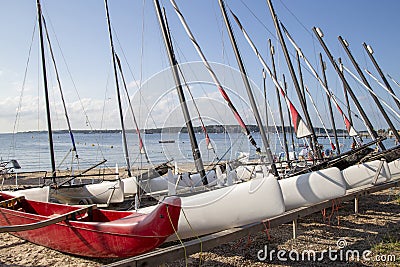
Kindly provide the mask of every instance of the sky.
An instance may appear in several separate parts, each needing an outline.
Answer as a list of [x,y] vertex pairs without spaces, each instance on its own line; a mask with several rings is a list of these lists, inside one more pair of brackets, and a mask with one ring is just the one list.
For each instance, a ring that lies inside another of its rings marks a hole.
[[[120,129],[109,40],[104,2],[99,0],[84,0],[56,1],[42,0],[42,8],[56,60],[68,113],[73,129]],[[285,0],[275,0],[273,3],[277,14],[315,68],[320,70],[318,53],[322,53],[327,65],[328,84],[339,99],[344,100],[341,83],[311,30],[313,26],[320,27],[325,35],[324,39],[335,58],[342,57],[345,65],[355,73],[354,68],[336,38],[340,35],[349,42],[351,51],[361,67],[366,68],[378,77],[376,72],[361,44],[365,42],[371,45],[375,52],[374,56],[384,71],[400,81],[399,65],[400,59],[398,27],[400,23],[398,13],[400,2],[389,0],[376,1],[348,0],[305,1]],[[166,126],[182,126],[183,122],[160,30],[152,1],[109,0],[109,6],[115,49],[121,59],[128,90],[140,128],[150,128]],[[44,102],[37,23],[36,1],[17,0],[2,2],[0,57],[0,132],[46,130]],[[208,60],[214,64],[217,74],[246,123],[255,124],[244,87],[237,72],[237,66],[222,18],[217,1],[176,1]],[[234,118],[201,63],[169,1],[164,0],[160,3],[165,7],[175,51],[180,63],[185,63],[184,73],[199,110],[207,124],[235,124]],[[277,51],[276,62],[280,82],[283,72],[286,76],[289,96],[302,113],[275,31],[266,1],[226,0],[227,5],[239,18],[268,64],[271,65],[267,40],[271,39]],[[248,75],[251,79],[261,114],[265,114],[262,86],[261,66],[229,13],[229,15]],[[53,129],[67,129],[57,82],[49,53],[46,48]],[[345,74],[376,129],[388,127],[365,90],[347,74]],[[321,88],[302,63],[305,83],[310,90],[326,125],[329,125],[326,100]],[[276,96],[271,79],[266,78],[267,94],[271,112],[279,125]],[[391,106],[395,107],[388,94],[370,79],[373,89]],[[122,101],[124,113],[129,113],[123,85],[120,81]],[[312,107],[308,107],[315,127],[322,125]],[[357,130],[366,130],[360,119],[355,119],[354,123]],[[193,104],[190,100],[189,106],[192,117],[197,117]],[[344,127],[336,111],[334,116],[340,129]],[[398,117],[391,115],[394,125],[400,127]],[[289,52],[293,55],[294,49],[286,39]],[[134,127],[129,116],[127,120],[128,127]],[[399,94],[399,87],[391,83],[394,90]]]

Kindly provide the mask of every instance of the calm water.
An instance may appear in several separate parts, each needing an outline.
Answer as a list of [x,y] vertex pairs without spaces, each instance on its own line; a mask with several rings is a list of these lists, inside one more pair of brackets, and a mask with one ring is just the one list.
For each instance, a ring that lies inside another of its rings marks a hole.
[[[0,156],[2,160],[17,159],[22,167],[21,171],[44,170],[50,170],[50,160],[47,133],[35,133],[0,134],[0,143],[1,149]],[[120,133],[74,133],[79,159],[79,168],[84,169],[97,163],[107,158],[107,166],[112,167],[116,164],[122,167],[126,165]],[[189,138],[187,134],[169,133],[165,134],[143,134],[144,143],[152,165],[174,159],[179,163],[193,162]],[[245,135],[238,133],[234,134],[209,134],[215,151],[206,149],[204,134],[196,135],[204,162],[214,161],[217,155],[219,159],[235,159],[240,151],[254,155],[255,149],[249,145]],[[59,169],[65,169],[70,168],[73,157],[69,152],[72,147],[69,134],[53,134],[56,164]],[[144,156],[139,153],[137,134],[128,134],[129,154],[132,167],[139,167],[141,160],[145,162]],[[282,151],[277,135],[270,135],[271,149],[278,154]],[[341,138],[342,152],[350,149],[352,139]],[[320,138],[319,142],[326,148],[330,147],[328,139]],[[258,145],[262,144],[259,134],[255,133],[253,135]],[[302,140],[295,144],[297,153],[301,150]],[[158,140],[173,140],[176,142],[160,144]],[[394,146],[392,139],[386,141],[388,147]],[[74,161],[75,167],[78,161]],[[365,142],[371,141],[366,138]]]

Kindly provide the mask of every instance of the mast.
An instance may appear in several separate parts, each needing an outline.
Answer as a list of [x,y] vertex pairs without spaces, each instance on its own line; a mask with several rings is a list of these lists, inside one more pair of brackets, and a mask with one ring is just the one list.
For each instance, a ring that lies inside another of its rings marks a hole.
[[[330,117],[331,122],[335,140],[336,146],[337,154],[340,154],[340,148],[338,139],[337,135],[337,131],[333,113],[330,97],[330,96],[327,91],[326,96],[327,94],[327,99]],[[323,76],[323,80],[326,88],[328,88],[328,84],[326,74],[326,65],[324,61],[323,60],[322,55],[323,54],[319,53],[321,67]],[[335,150],[334,148],[331,149]]]
[[137,136],[138,134],[139,148],[139,153],[144,155],[147,162],[148,163],[150,163],[146,150],[146,149],[143,143],[143,139],[142,139],[140,130],[136,118],[131,101],[129,95],[125,78],[123,72],[121,63],[119,58],[117,54],[115,54],[116,60],[118,67],[122,80],[124,87],[124,89],[128,103],[136,130]]
[[[384,83],[387,89],[394,95],[394,92],[392,88],[387,80],[380,67],[375,59],[373,55],[374,52],[371,46],[366,44],[364,41],[363,46],[370,58],[378,72]],[[400,109],[400,103],[397,99],[393,97],[394,100],[398,108]]]
[[48,134],[49,144],[50,156],[52,172],[52,178],[54,184],[55,182],[56,172],[55,161],[53,141],[52,130],[49,99],[48,92],[47,74],[46,69],[46,63],[44,51],[43,29],[42,28],[42,12],[41,7],[40,0],[37,0],[38,21],[39,27],[40,46],[41,50],[41,57],[42,65],[43,79],[45,95],[46,112],[47,120]]
[[191,144],[194,161],[196,168],[202,178],[203,185],[207,185],[208,183],[206,175],[197,142],[194,132],[193,126],[191,121],[189,111],[186,102],[180,79],[178,69],[178,63],[176,59],[173,51],[172,42],[169,37],[166,24],[161,11],[160,5],[158,0],[154,0],[154,4],[163,37],[165,46],[168,56],[172,72],[176,86],[181,106],[189,136]]
[[59,74],[52,47],[45,19],[43,17],[42,19],[43,25],[45,30],[48,46],[52,60],[55,72],[58,85],[62,102],[64,111],[64,114],[66,119],[68,130],[72,144],[72,147],[70,151],[71,151],[76,154],[75,155],[77,159],[78,158],[77,149],[76,151],[76,146],[69,117],[68,114],[65,101],[64,96],[62,89],[61,82],[59,75]]
[[[348,91],[346,89],[345,83],[342,81],[344,92],[345,98],[347,109],[347,111],[350,123],[353,124],[351,113],[350,102],[349,103]],[[344,76],[344,73],[342,60],[339,56],[338,60],[339,64],[339,69],[343,76]]]
[[291,101],[290,100],[280,84],[273,74],[271,70],[268,66],[251,39],[235,14],[231,10],[231,13],[242,32],[245,38],[251,47],[253,51],[268,74],[271,78],[275,86],[278,87],[280,92],[285,99],[286,103],[289,108],[293,123],[297,138],[300,138],[308,136],[312,134],[310,130]]
[[369,90],[371,96],[378,107],[384,118],[388,124],[390,129],[391,129],[398,142],[400,142],[400,136],[385,110],[379,100],[372,92],[373,91],[370,85],[363,72],[360,68],[358,64],[350,51],[348,42],[345,40],[340,36],[338,36],[338,40],[339,40],[351,61],[356,69],[362,80]]
[[[291,121],[292,121],[291,117],[291,113],[290,112],[289,107],[287,107],[288,111],[289,123],[290,128],[289,132],[291,137],[292,147],[293,152],[295,151],[294,136],[292,129],[292,125]],[[286,95],[287,93],[287,84],[286,79],[284,74],[282,74],[283,82],[283,88],[285,92]]]
[[[361,106],[358,100],[344,76],[326,45],[322,39],[323,35],[322,31],[319,28],[313,27],[313,30],[316,36],[332,64],[343,83],[346,91],[349,93],[352,99],[361,115],[366,126],[368,131],[373,139],[373,140],[377,140],[378,139],[378,135],[374,129],[369,119],[364,111]],[[386,150],[386,149],[382,142],[379,142],[379,146],[382,150]]]
[[[277,99],[279,110],[281,124],[282,128],[282,132],[284,141],[284,147],[287,157],[289,157],[288,143],[285,128],[285,124],[283,114],[281,101],[278,87],[276,86],[275,85]],[[276,69],[275,64],[274,56],[275,52],[271,39],[268,39],[270,50],[271,61],[273,74],[275,79],[277,79]],[[292,126],[289,117],[290,131],[291,136],[292,134]],[[290,116],[290,112],[288,112],[288,116]]]
[[269,135],[269,122],[268,109],[267,96],[266,79],[266,74],[264,69],[262,69],[263,88],[264,96],[265,113],[266,123],[266,125],[265,126],[267,130],[267,139],[270,140]]
[[317,158],[321,158],[321,152],[317,146],[318,142],[316,137],[314,128],[305,103],[302,92],[297,79],[290,57],[279,25],[277,16],[272,5],[271,0],[267,0],[267,1],[276,30],[278,37],[280,43],[291,75],[298,97],[305,117],[308,126],[311,132],[311,140],[310,144],[311,148],[314,152]]
[[273,174],[277,174],[275,166],[273,163],[274,162],[271,150],[269,145],[269,141],[266,135],[258,110],[256,101],[255,101],[253,93],[249,83],[246,71],[240,54],[238,48],[232,29],[229,19],[226,13],[225,5],[223,0],[219,0],[219,4],[230,39],[241,74],[246,90],[252,109],[254,115],[258,126],[260,130],[261,137],[264,145],[269,163],[272,164],[271,167]]
[[111,49],[113,65],[116,88],[117,99],[119,111],[120,122],[122,130],[122,135],[124,151],[127,168],[128,176],[131,177],[131,173],[130,162],[129,158],[127,142],[123,116],[121,99],[120,94],[119,84],[117,70],[116,59],[116,55],[113,43],[111,27],[110,22],[110,20],[108,8],[108,4],[107,0],[105,0],[105,4],[107,20],[109,35]]
[[298,66],[298,71],[300,79],[300,83],[303,99],[303,100],[307,107],[307,103],[305,95],[306,95],[305,92],[304,84],[303,79],[302,71],[300,62],[300,58],[299,53],[296,49],[296,60],[298,65],[297,68]]
[[[347,130],[350,136],[354,136],[358,135],[349,120],[344,113],[340,107],[340,106],[335,96],[327,87],[326,83],[320,78],[317,72],[311,64],[307,58],[302,52],[300,48],[296,43],[282,23],[281,22],[281,26],[287,37],[298,53],[301,58],[303,58],[304,61],[309,69],[318,81],[329,97],[332,100],[343,119]],[[348,101],[347,102],[347,106],[349,106]],[[346,96],[347,96],[346,90],[345,92]]]
[[170,0],[171,3],[177,15],[189,38],[191,42],[201,59],[208,72],[213,80],[213,81],[216,86],[232,112],[235,118],[241,127],[243,131],[247,137],[249,141],[256,149],[256,153],[260,153],[261,151],[251,134],[247,126],[246,125],[227,94],[217,76],[204,54],[200,46],[196,40],[180,10],[179,9],[174,0]]

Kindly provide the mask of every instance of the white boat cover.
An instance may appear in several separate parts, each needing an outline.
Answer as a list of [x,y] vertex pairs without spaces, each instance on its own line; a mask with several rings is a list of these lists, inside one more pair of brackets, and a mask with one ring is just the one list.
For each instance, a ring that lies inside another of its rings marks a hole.
[[124,195],[127,196],[131,196],[136,194],[137,192],[137,181],[136,177],[129,177],[127,178],[121,179],[122,183],[123,181]]
[[348,167],[342,171],[347,187],[347,189],[355,188],[363,185],[374,184],[378,184],[386,182],[391,179],[391,174],[387,161],[383,162],[383,166],[375,182],[374,179],[376,173],[381,162],[380,160],[374,160],[376,161],[367,162],[360,164]]
[[[168,191],[168,189],[173,187],[177,190],[197,187],[199,186],[203,186],[199,173],[189,175],[188,173],[181,174],[175,175],[168,177],[168,174],[161,176],[149,179],[142,181],[140,181],[140,185],[143,190],[148,193],[153,194],[151,193],[158,194],[164,191]],[[216,183],[216,174],[214,170],[211,170],[206,172],[207,179],[210,186]]]
[[24,196],[26,199],[31,200],[45,202],[49,202],[49,196],[50,188],[49,186],[46,186],[42,187],[38,187],[34,188],[24,189],[13,191],[3,191],[8,194],[16,197],[20,196]]
[[121,203],[124,201],[124,183],[120,180],[115,181],[104,181],[100,183],[92,184],[76,187],[63,187],[53,191],[51,196],[63,203],[74,204],[90,204],[94,203],[98,204]]
[[283,195],[286,210],[289,210],[304,206],[308,206],[323,201],[343,196],[346,192],[346,184],[342,175],[339,169],[335,167],[326,169],[296,176],[279,180]]
[[261,176],[257,174],[260,173],[262,173],[262,170],[261,165],[242,165],[238,167],[235,170],[237,174],[237,179],[246,181],[247,180],[260,177]]

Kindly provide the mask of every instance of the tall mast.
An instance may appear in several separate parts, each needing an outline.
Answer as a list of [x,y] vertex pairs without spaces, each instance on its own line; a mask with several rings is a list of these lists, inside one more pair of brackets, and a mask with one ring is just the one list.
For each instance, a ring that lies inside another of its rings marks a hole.
[[338,36],[338,40],[339,40],[351,61],[356,69],[362,80],[369,90],[371,96],[378,107],[384,118],[392,131],[398,142],[400,142],[400,136],[385,110],[379,100],[372,92],[373,91],[370,85],[363,72],[360,68],[358,64],[350,51],[348,42],[345,40],[340,36]]
[[264,96],[265,114],[266,121],[265,125],[267,132],[267,139],[270,140],[269,135],[269,121],[268,110],[267,95],[266,78],[266,74],[264,69],[262,69],[263,87]]
[[274,162],[271,150],[269,145],[269,141],[266,135],[264,127],[262,123],[261,118],[259,114],[256,101],[255,101],[253,93],[249,83],[246,71],[240,54],[238,48],[232,29],[229,19],[226,13],[225,5],[223,0],[219,0],[220,7],[230,39],[241,74],[246,90],[252,109],[254,115],[258,126],[260,130],[261,137],[265,148],[268,161],[272,164],[272,170],[275,175],[276,173],[276,169],[272,162]]
[[299,53],[296,49],[296,60],[298,65],[297,68],[298,66],[298,71],[300,79],[300,83],[303,99],[303,100],[307,107],[307,104],[305,91],[302,72],[300,61],[300,58]]
[[[373,139],[373,140],[377,140],[378,136],[365,112],[364,111],[361,106],[357,98],[353,92],[350,86],[345,78],[343,74],[340,70],[337,64],[329,50],[322,38],[323,36],[322,32],[319,28],[313,27],[313,30],[316,36],[327,55],[336,71],[343,83],[346,91],[349,93],[352,99],[361,115],[366,126],[368,131]],[[386,149],[382,142],[379,142],[379,145],[382,150],[386,150]]]
[[291,75],[298,97],[307,123],[312,134],[311,136],[311,140],[310,144],[311,148],[314,152],[317,158],[321,158],[321,152],[316,145],[318,144],[313,125],[306,106],[305,99],[302,92],[297,79],[290,57],[278,22],[278,19],[273,7],[271,0],[267,0],[267,1],[276,30],[278,37],[280,43]]
[[[380,67],[375,59],[373,55],[374,52],[371,46],[366,44],[364,41],[363,46],[370,58],[378,72],[384,83],[387,89],[394,95],[394,92],[392,88],[387,80]],[[397,99],[393,97],[394,100],[398,108],[400,109],[400,103]]]
[[[275,86],[277,99],[279,110],[281,124],[282,128],[282,132],[284,141],[284,147],[287,157],[289,157],[288,143],[285,128],[285,124],[283,114],[282,107],[279,90],[277,86]],[[273,74],[275,79],[277,79],[276,69],[275,65],[274,54],[275,54],[274,47],[272,43],[271,39],[268,39],[270,51],[271,61]],[[292,133],[292,128],[291,123],[289,118],[290,130],[291,135]],[[290,116],[290,112],[288,112],[288,116]]]
[[117,101],[118,103],[120,122],[122,130],[122,134],[124,151],[127,168],[128,176],[131,177],[131,172],[130,163],[127,144],[126,133],[124,123],[120,93],[116,61],[116,56],[114,46],[113,44],[112,33],[108,8],[108,4],[107,0],[105,0],[105,4],[107,20],[109,35],[111,49],[112,57],[116,87]]
[[52,130],[49,99],[48,92],[47,74],[46,69],[46,63],[44,51],[43,29],[42,28],[42,12],[41,7],[40,0],[37,0],[38,21],[39,27],[39,32],[41,52],[42,69],[45,95],[46,112],[47,118],[48,135],[51,165],[52,171],[53,183],[55,183],[56,172],[55,161],[53,141]]
[[198,146],[190,116],[188,108],[186,102],[180,79],[179,74],[178,67],[178,63],[176,59],[173,51],[172,42],[169,37],[166,24],[161,11],[160,5],[158,0],[154,0],[155,8],[163,37],[171,68],[180,102],[185,121],[189,136],[192,148],[192,151],[196,169],[200,174],[202,178],[202,184],[207,185],[208,183],[206,175]]
[[[330,118],[334,135],[337,153],[338,154],[340,154],[340,149],[337,135],[337,131],[335,122],[333,114],[331,102],[329,93],[327,91],[326,96],[327,94],[327,99],[329,110]],[[328,88],[328,84],[326,74],[326,65],[324,61],[323,60],[322,55],[323,54],[319,53],[321,67],[323,76],[323,80],[326,88]]]

